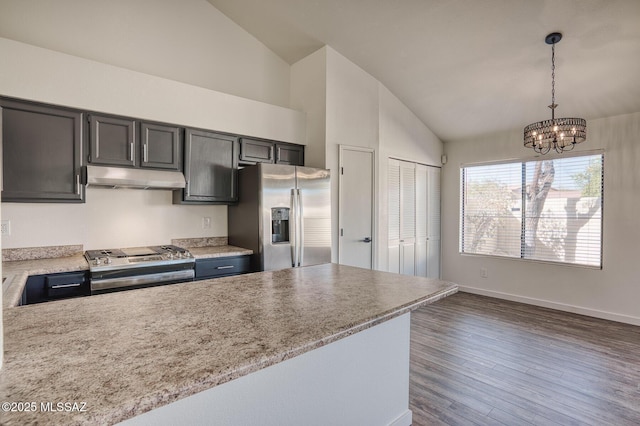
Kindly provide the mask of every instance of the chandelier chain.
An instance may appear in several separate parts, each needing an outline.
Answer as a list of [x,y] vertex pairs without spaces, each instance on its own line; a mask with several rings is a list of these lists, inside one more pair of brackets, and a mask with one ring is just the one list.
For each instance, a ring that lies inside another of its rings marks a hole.
[[555,43],[553,43],[552,46],[552,102],[551,106],[552,112],[552,118],[554,117],[555,107],[555,54]]

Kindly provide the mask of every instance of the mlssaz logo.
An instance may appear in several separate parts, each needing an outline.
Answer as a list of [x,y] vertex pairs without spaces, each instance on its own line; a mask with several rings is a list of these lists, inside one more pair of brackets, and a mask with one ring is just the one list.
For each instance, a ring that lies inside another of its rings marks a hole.
[[87,412],[86,402],[41,402],[40,411],[45,412]]

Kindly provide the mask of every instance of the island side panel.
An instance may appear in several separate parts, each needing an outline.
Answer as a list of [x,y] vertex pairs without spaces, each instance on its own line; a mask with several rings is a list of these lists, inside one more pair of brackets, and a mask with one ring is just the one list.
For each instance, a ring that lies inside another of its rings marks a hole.
[[194,425],[222,424],[227,425],[302,425],[354,424],[409,426],[413,420],[409,406],[409,373],[410,313],[400,316],[325,346],[143,414],[120,423],[125,426],[189,424]]

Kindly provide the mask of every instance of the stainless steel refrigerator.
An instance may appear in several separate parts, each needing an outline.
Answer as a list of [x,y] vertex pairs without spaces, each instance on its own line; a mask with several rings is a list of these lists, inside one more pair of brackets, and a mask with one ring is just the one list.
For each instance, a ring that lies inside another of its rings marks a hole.
[[238,170],[239,203],[228,207],[228,244],[253,250],[252,267],[253,271],[264,271],[326,263],[331,262],[331,211],[330,174],[328,170],[296,166],[261,163]]

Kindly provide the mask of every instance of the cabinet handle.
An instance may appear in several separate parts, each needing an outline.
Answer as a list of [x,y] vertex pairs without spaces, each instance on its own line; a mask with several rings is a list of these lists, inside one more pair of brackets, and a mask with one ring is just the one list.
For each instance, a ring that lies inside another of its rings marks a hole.
[[275,161],[277,164],[280,160],[280,149],[282,148],[278,147],[276,151],[276,156]]
[[148,145],[146,142],[143,146],[143,162],[146,163],[148,162]]
[[185,184],[185,188],[186,196],[190,196],[190,188],[189,181],[186,181]]
[[81,195],[81,187],[80,178],[80,174],[77,174],[76,177],[76,193],[77,195]]
[[228,265],[224,266],[219,266],[215,268],[218,270],[228,269],[232,269],[235,267],[232,265]]
[[134,159],[134,143],[130,143],[130,159],[133,163]]
[[276,162],[274,158],[274,147],[272,146],[269,147],[270,152],[269,154],[270,160],[274,162],[274,163]]
[[82,285],[82,283],[72,283],[68,284],[64,284],[54,285],[49,288],[53,289],[58,289],[69,288],[78,287]]

